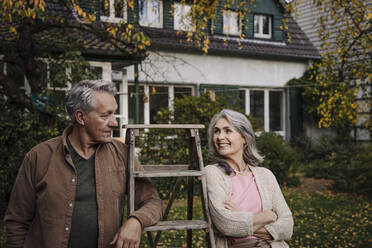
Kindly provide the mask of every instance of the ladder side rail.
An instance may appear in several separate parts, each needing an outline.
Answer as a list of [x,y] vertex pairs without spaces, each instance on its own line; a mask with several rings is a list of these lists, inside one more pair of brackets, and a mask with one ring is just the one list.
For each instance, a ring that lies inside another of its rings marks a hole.
[[127,168],[129,177],[128,184],[128,190],[127,188],[128,196],[128,202],[127,206],[128,210],[128,216],[129,216],[134,212],[134,208],[135,188],[134,189],[135,183],[134,173],[135,155],[135,130],[129,128],[128,127],[126,136],[127,140],[128,150],[128,164]]
[[[202,185],[201,192],[202,202],[204,206],[203,207],[204,213],[207,220],[208,226],[208,233],[210,244],[209,242],[210,247],[215,248],[215,239],[213,227],[209,209],[209,203],[208,201],[206,179],[205,174],[201,177],[201,187]],[[195,140],[194,138],[195,143],[197,158],[197,163],[199,168],[202,173],[205,173],[204,168],[203,158],[202,156],[201,143],[199,134],[199,130],[195,130]]]
[[[193,216],[193,203],[194,183],[194,178],[189,176],[188,181],[188,191],[187,212],[187,218],[188,220],[192,220]],[[195,168],[196,157],[195,156],[195,147],[194,143],[195,135],[195,130],[190,128],[189,154],[189,157],[190,169],[194,170]],[[186,239],[187,241],[187,246],[188,248],[192,248],[192,229],[188,230],[187,231]]]

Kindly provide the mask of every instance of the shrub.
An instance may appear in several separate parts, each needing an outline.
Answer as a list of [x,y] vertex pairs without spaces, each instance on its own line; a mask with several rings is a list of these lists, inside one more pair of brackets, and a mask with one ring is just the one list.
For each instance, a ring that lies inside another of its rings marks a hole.
[[283,184],[289,186],[295,186],[299,184],[299,180],[297,176],[296,177],[296,172],[300,164],[299,157],[297,153],[288,143],[284,141],[282,137],[274,133],[262,133],[257,139],[257,146],[261,154],[265,156],[264,162],[261,165],[271,170],[274,174],[281,185]]
[[321,178],[330,179],[334,181],[333,187],[335,190],[347,192],[360,193],[370,195],[372,194],[372,145],[368,146],[352,142],[343,142],[336,138],[331,138],[324,136],[317,143],[313,143],[308,147],[304,156],[305,165],[303,167],[303,171],[307,177]]
[[9,200],[11,190],[20,166],[26,153],[34,146],[39,143],[52,137],[59,135],[63,129],[67,126],[67,118],[63,115],[56,115],[56,121],[49,126],[45,124],[43,117],[39,114],[28,113],[14,105],[8,103],[0,98],[0,112],[2,113],[0,116],[0,145],[1,149],[0,164],[0,218],[5,213],[5,209]]

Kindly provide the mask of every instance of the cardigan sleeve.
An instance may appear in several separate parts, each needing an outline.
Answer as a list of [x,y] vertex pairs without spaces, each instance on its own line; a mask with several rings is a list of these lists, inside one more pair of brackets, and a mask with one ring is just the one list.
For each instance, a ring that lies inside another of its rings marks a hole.
[[209,206],[211,214],[213,225],[217,228],[219,232],[226,236],[237,237],[241,237],[253,235],[253,213],[247,212],[232,211],[224,208],[223,203],[224,200],[229,200],[230,196],[228,192],[228,185],[226,181],[227,176],[223,174],[221,170],[214,165],[210,165],[205,168],[207,181],[207,187],[209,202]]
[[282,193],[279,185],[275,177],[271,171],[269,171],[270,175],[269,175],[272,182],[273,191],[272,200],[273,211],[277,214],[278,219],[274,222],[265,226],[266,230],[270,233],[274,240],[289,240],[293,233],[293,227],[294,223],[293,219],[292,214],[288,206]]

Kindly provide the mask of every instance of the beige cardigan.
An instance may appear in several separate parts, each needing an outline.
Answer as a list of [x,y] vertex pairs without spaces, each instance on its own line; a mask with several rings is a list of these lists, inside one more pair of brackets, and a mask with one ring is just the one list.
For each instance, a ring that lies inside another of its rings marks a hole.
[[[241,237],[253,235],[253,213],[249,212],[241,212],[228,210],[223,207],[222,202],[231,198],[232,185],[230,177],[220,167],[215,164],[205,167],[207,178],[207,185],[209,201],[209,206],[213,223],[218,232],[216,236],[216,248],[223,248],[228,247],[225,236],[236,237]],[[289,247],[285,241],[291,238],[293,231],[293,221],[292,214],[285,200],[275,177],[271,171],[263,167],[255,167],[249,166],[255,178],[262,201],[262,206],[263,210],[272,210],[277,214],[278,218],[275,222],[265,226],[266,230],[270,233],[274,240],[271,244],[271,248],[280,248]]]

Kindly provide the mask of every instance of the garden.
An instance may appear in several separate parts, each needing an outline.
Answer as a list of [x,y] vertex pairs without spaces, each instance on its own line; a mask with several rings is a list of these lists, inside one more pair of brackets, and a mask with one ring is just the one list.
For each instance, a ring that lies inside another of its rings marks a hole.
[[[336,137],[324,137],[316,142],[304,137],[299,137],[288,142],[275,133],[263,133],[257,137],[257,145],[261,153],[265,155],[265,161],[261,164],[274,172],[282,188],[284,195],[293,214],[295,223],[293,236],[289,243],[290,247],[367,247],[372,240],[371,231],[372,159],[372,147],[367,144],[359,144],[351,140],[342,142]],[[0,124],[0,141],[2,149],[0,176],[1,217],[3,218],[13,182],[24,155],[31,147],[41,141],[60,134],[64,127],[68,124],[68,120],[60,115],[53,126],[49,127],[41,126],[36,115],[21,113],[5,102],[0,104],[2,114]],[[170,133],[165,131],[151,130],[141,135],[137,145],[142,148],[138,155],[143,164],[152,164],[161,163],[170,164],[187,162],[188,155],[184,148],[189,146],[184,132]],[[174,112],[164,109],[159,112],[159,123],[191,123],[208,125],[212,115],[227,105],[226,101],[217,97],[214,101],[206,94],[199,97],[186,96],[180,100],[176,100],[174,104]],[[159,247],[184,247],[186,232],[182,231],[167,231],[162,233],[159,243]],[[186,184],[184,183],[173,207],[170,212],[169,219],[186,219]],[[172,187],[173,180],[153,180],[165,204],[168,199],[169,191]],[[203,231],[193,231],[193,247],[206,247]],[[203,155],[205,164],[209,163],[207,147],[207,134],[205,128],[200,133]],[[194,218],[200,218],[202,213],[198,191],[195,190]],[[0,248],[5,245],[5,231],[4,222],[0,221]],[[148,247],[145,233],[140,247]],[[255,119],[249,117],[254,127],[258,126]],[[18,118],[20,125],[13,125],[14,118]],[[229,107],[240,111],[239,104]],[[173,139],[169,137],[177,137],[180,139]]]

